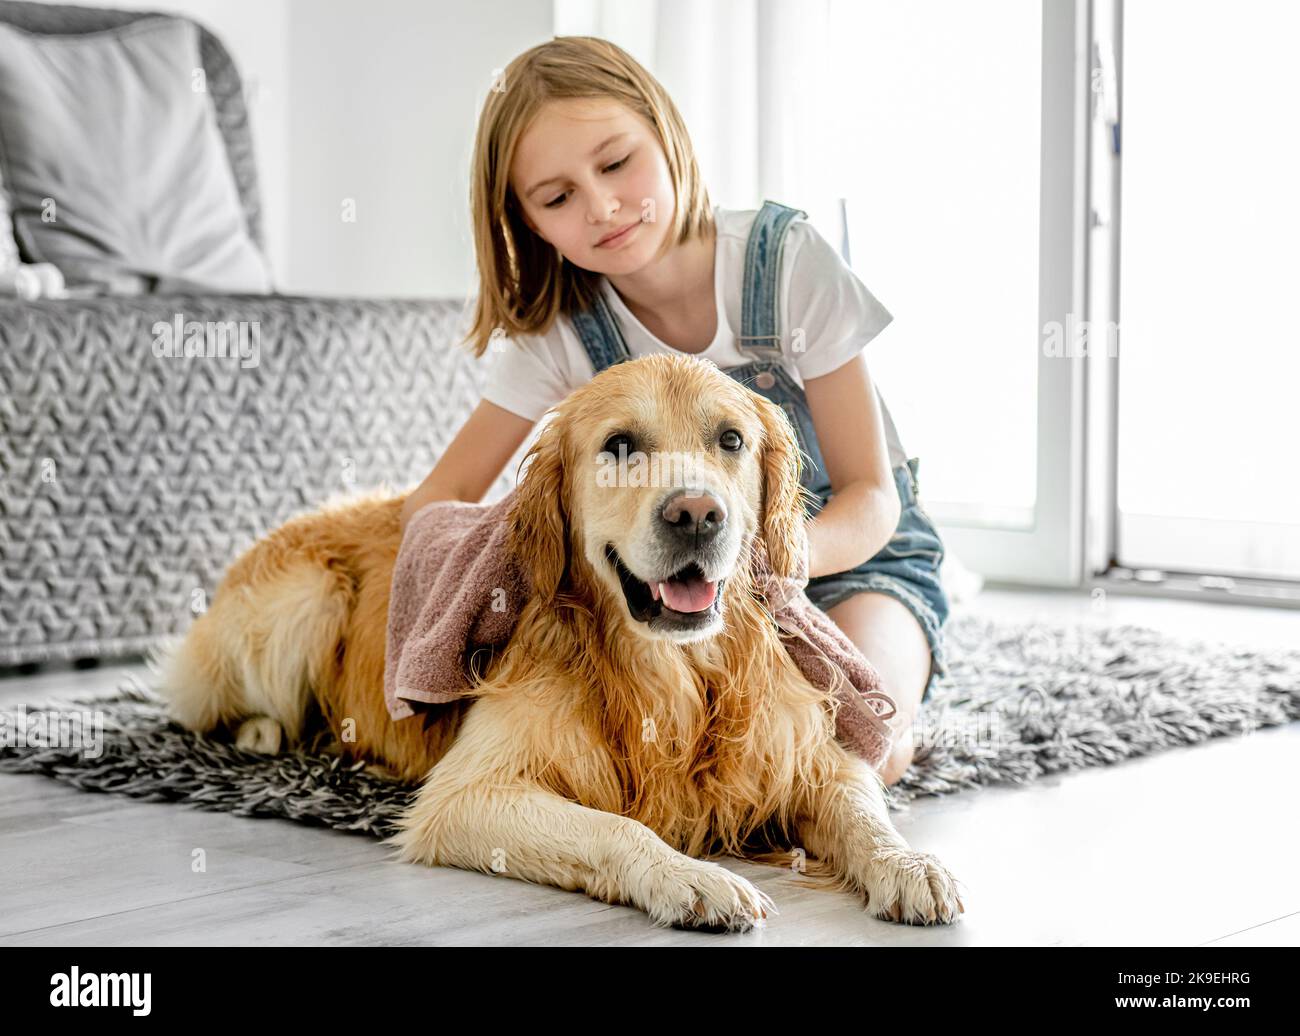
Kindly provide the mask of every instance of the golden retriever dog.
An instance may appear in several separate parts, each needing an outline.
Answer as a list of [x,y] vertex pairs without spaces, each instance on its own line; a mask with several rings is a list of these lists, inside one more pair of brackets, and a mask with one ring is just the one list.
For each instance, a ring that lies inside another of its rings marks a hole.
[[[192,731],[229,730],[244,748],[270,753],[303,745],[315,719],[335,750],[419,786],[388,843],[404,861],[472,869],[585,892],[601,901],[639,906],[656,925],[746,932],[775,911],[767,893],[709,858],[723,854],[787,866],[861,898],[871,916],[909,924],[952,923],[963,910],[957,881],[933,855],[912,850],[891,824],[880,776],[834,738],[837,701],[805,679],[783,646],[754,572],[753,537],[762,537],[772,572],[789,577],[806,549],[800,448],[784,411],[705,360],[656,354],[610,367],[557,405],[529,450],[509,522],[509,543],[529,569],[532,589],[511,639],[467,698],[395,723],[386,710],[383,689],[388,599],[400,538],[402,496],[378,490],[290,520],[231,564],[211,604],[183,639],[152,659],[173,717]],[[661,477],[629,477],[638,455],[651,462],[639,469]]]

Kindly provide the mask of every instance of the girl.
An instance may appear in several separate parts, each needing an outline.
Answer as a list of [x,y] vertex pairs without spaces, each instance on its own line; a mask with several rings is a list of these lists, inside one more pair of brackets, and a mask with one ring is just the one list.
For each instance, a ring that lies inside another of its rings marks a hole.
[[758,212],[710,207],[683,120],[662,86],[626,52],[603,39],[559,36],[516,57],[486,99],[477,130],[470,194],[480,285],[469,341],[476,356],[492,351],[493,367],[485,397],[402,510],[403,529],[416,510],[437,499],[480,501],[544,413],[602,368],[633,356],[674,350],[701,355],[785,409],[809,458],[802,480],[817,499],[809,518],[809,596],[873,662],[896,705],[894,752],[880,774],[887,785],[896,782],[913,759],[912,719],[935,681],[946,674],[942,636],[949,605],[938,577],[944,545],[917,500],[916,459],[908,459],[868,373],[862,349],[893,319],[797,210],[769,202]]

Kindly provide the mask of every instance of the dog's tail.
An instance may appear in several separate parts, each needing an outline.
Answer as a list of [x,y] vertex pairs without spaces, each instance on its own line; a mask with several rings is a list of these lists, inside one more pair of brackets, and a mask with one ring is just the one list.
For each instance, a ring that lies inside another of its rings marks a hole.
[[239,747],[275,754],[285,738],[290,746],[301,745],[316,696],[336,669],[355,596],[355,582],[344,567],[316,550],[293,549],[273,536],[253,547],[229,569],[209,608],[195,620],[184,638],[172,638],[150,652],[147,661],[172,718],[188,729],[205,733],[223,725],[235,733]]
[[746,861],[790,871],[800,878],[796,883],[804,887],[827,891],[846,891],[849,886],[830,864],[814,856],[809,857],[796,850],[767,850],[749,849],[741,857]]

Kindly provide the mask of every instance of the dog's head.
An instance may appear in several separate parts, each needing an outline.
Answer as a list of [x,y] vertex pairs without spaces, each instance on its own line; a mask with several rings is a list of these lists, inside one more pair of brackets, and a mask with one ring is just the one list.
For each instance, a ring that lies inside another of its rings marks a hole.
[[624,603],[627,622],[642,636],[684,642],[703,639],[721,630],[728,581],[749,564],[754,536],[761,536],[775,576],[795,577],[805,548],[804,491],[800,483],[802,456],[785,412],[710,363],[690,356],[656,355],[615,364],[570,395],[551,416],[528,453],[511,518],[510,544],[530,574],[535,600],[552,604],[559,594],[601,589]]

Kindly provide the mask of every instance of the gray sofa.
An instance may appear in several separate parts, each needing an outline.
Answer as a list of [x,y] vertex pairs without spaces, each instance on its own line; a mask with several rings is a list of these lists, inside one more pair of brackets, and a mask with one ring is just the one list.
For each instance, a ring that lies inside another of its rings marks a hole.
[[[229,562],[266,531],[334,496],[378,486],[405,490],[423,477],[480,397],[485,369],[457,344],[465,300],[395,301],[250,295],[142,295],[28,302],[0,298],[0,666],[135,655],[165,636],[183,632],[207,603]],[[262,243],[256,168],[239,74],[219,39],[204,31],[201,54],[251,234]],[[154,355],[154,324],[173,322],[178,313],[187,321],[245,321],[260,328],[258,363],[247,367],[237,359],[171,359]],[[0,20],[39,33],[85,32],[115,26],[149,13],[2,2]],[[514,475],[507,469],[487,497],[506,491]]]

